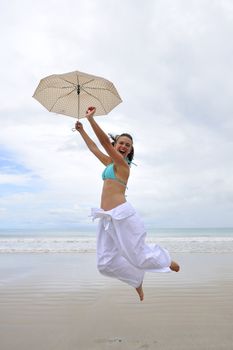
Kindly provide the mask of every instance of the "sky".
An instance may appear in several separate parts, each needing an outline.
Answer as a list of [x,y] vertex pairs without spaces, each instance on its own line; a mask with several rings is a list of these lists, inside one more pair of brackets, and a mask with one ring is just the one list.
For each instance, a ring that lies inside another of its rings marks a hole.
[[[60,74],[76,70],[104,77],[113,82],[123,101],[109,115],[95,117],[106,133],[130,133],[134,139],[135,156],[127,191],[127,199],[139,211],[148,227],[233,227],[233,101],[232,96],[233,86],[233,2],[229,0],[123,0],[77,0],[57,1],[2,0],[0,4],[1,30],[1,46],[0,161],[0,228],[63,228],[88,229],[90,225],[90,207],[99,207],[102,184],[101,174],[104,166],[87,150],[79,134],[71,131],[75,123],[75,118],[50,113],[32,96],[41,79],[52,74]],[[98,145],[97,140],[86,120],[82,120],[85,129]]]

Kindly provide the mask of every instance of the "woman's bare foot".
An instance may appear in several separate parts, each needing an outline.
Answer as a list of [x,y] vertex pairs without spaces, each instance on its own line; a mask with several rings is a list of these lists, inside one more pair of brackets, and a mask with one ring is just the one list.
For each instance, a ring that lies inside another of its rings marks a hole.
[[171,261],[170,269],[173,271],[178,272],[180,270],[180,266],[174,261]]
[[142,300],[143,302],[144,296],[144,292],[143,291],[142,284],[137,288],[135,288],[139,296],[141,302]]

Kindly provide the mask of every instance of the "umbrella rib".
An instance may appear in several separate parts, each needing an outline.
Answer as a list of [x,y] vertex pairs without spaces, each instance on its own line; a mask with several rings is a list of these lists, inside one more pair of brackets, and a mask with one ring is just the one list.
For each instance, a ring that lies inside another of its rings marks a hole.
[[[107,91],[111,93],[116,97],[119,98],[119,95],[106,88],[102,88],[88,87],[84,87],[86,88],[94,90],[100,90]],[[85,92],[87,92],[86,89]]]
[[69,81],[63,78],[59,77],[58,78],[74,86],[76,86],[76,84]]
[[63,96],[59,96],[51,108],[50,110],[49,108],[49,111],[53,111],[52,110],[58,101],[63,98],[68,96],[76,90],[74,88],[72,91]]
[[89,84],[91,82],[96,80],[94,79],[92,79],[88,81],[83,83],[82,86],[86,85],[84,84]]
[[52,89],[50,88],[55,89],[70,89],[74,87],[72,86],[64,86],[60,87],[56,86],[49,86],[45,87],[39,91],[43,91],[47,89]]
[[107,115],[107,112],[103,104],[100,99],[99,99],[95,96],[87,91],[83,88],[82,88],[86,93],[98,101],[99,101],[99,102],[104,110]]

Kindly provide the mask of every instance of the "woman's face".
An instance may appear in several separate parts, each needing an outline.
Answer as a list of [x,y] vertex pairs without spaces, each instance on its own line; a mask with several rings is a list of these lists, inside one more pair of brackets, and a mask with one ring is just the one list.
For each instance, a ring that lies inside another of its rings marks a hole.
[[125,136],[120,136],[117,140],[114,147],[125,159],[131,151],[132,149],[132,145],[133,145],[132,141],[129,137]]

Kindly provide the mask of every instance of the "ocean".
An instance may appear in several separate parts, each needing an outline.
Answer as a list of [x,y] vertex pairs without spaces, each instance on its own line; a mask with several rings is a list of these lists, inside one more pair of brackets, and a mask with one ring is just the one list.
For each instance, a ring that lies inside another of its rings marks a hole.
[[[81,231],[77,229],[49,230],[47,229],[0,229],[0,253],[77,253],[91,253],[96,251],[96,236],[94,230],[90,231]],[[158,244],[166,248],[171,252],[180,253],[233,253],[233,228],[157,228],[149,231],[146,241],[150,245]]]

